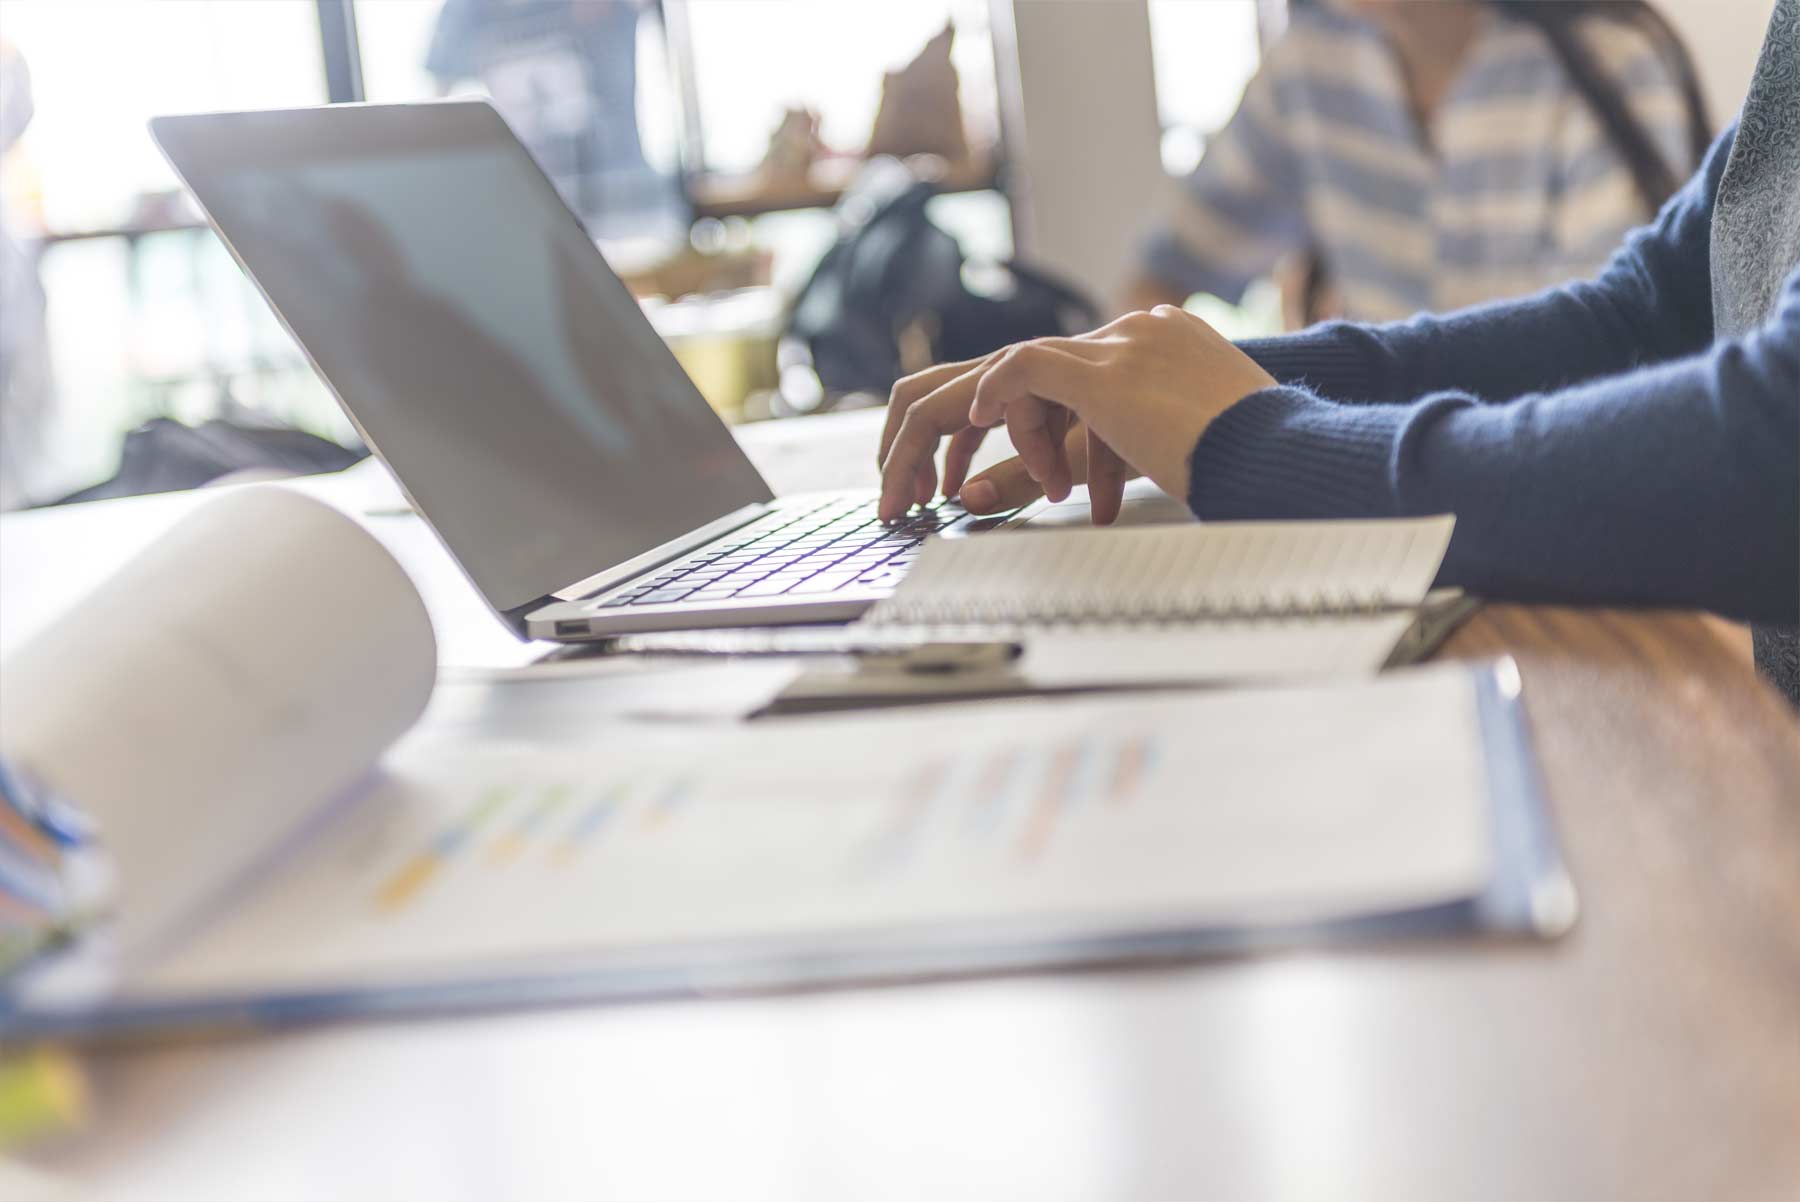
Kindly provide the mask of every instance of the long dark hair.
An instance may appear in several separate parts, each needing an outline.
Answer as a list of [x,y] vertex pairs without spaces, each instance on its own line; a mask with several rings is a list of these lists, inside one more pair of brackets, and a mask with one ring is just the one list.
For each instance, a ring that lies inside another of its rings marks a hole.
[[[1678,33],[1654,7],[1643,0],[1486,0],[1512,18],[1535,27],[1545,36],[1575,87],[1599,119],[1612,145],[1624,160],[1644,204],[1653,214],[1682,183],[1687,172],[1700,163],[1712,139],[1712,127],[1691,56]],[[1599,64],[1575,27],[1590,15],[1633,25],[1648,34],[1674,75],[1684,102],[1691,162],[1678,167],[1668,162],[1624,97],[1620,83]]]

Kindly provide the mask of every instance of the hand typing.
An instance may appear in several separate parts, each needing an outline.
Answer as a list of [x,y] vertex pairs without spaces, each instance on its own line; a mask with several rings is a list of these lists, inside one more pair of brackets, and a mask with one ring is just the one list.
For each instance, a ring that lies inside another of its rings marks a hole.
[[[931,498],[938,486],[935,458],[939,442],[947,437],[943,483],[946,496],[960,492],[969,509],[982,513],[1022,503],[1021,476],[1053,500],[1061,500],[1085,476],[1096,524],[1110,523],[1118,514],[1125,480],[1141,472],[1174,496],[1186,496],[1191,450],[1210,422],[1237,400],[1276,381],[1201,319],[1171,305],[1152,310],[1130,314],[1085,335],[1022,342],[978,360],[939,366],[895,384],[880,450],[882,477],[880,514],[890,519]],[[968,465],[988,429],[1005,423],[1019,456],[966,483]]]

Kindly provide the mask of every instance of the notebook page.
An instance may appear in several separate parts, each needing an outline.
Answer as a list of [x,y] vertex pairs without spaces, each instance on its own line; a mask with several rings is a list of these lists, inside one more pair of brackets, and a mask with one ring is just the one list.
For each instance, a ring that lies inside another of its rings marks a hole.
[[1347,685],[1300,689],[957,705],[704,729],[613,725],[579,746],[407,740],[388,761],[391,777],[258,890],[132,989],[134,995],[437,979],[534,963],[571,967],[619,956],[676,956],[686,946],[932,931],[982,941],[1026,925],[1087,932],[1302,921],[1433,904],[1476,894],[1491,877],[1490,815],[1473,672],[1448,665]]
[[1076,530],[931,540],[895,594],[875,607],[865,621],[877,624],[936,625],[1156,619],[1195,620],[1228,615],[1314,614],[1412,607],[1422,601],[1440,566],[1455,520],[1447,516],[1413,519],[1310,522],[1219,523],[1110,530]]

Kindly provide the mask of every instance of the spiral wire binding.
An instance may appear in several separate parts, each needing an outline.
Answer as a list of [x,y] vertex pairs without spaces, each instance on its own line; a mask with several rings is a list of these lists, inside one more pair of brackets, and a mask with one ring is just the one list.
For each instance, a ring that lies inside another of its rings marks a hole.
[[1012,603],[982,598],[966,600],[915,600],[899,606],[890,601],[887,607],[866,621],[876,627],[925,627],[979,632],[997,627],[1024,627],[1106,625],[1174,625],[1221,621],[1338,617],[1374,614],[1408,606],[1379,591],[1360,595],[1350,590],[1325,590],[1312,594],[1292,593],[1270,597],[1247,593],[1227,594],[1222,600],[1193,598],[1119,600],[1073,590],[1029,601]]

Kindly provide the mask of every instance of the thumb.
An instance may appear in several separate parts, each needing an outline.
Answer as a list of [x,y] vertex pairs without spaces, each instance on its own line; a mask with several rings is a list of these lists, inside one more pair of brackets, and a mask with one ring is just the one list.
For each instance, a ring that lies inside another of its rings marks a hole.
[[1043,496],[1042,487],[1030,477],[1021,458],[1012,457],[970,478],[960,490],[959,501],[969,511],[976,514],[988,514],[1021,507]]
[[[966,509],[975,514],[988,514],[1021,507],[1041,498],[1044,490],[1030,475],[1021,459],[1013,457],[969,478],[960,491],[959,500]],[[1068,431],[1065,442],[1073,483],[1084,483],[1087,476],[1088,442],[1084,425],[1076,424]]]

